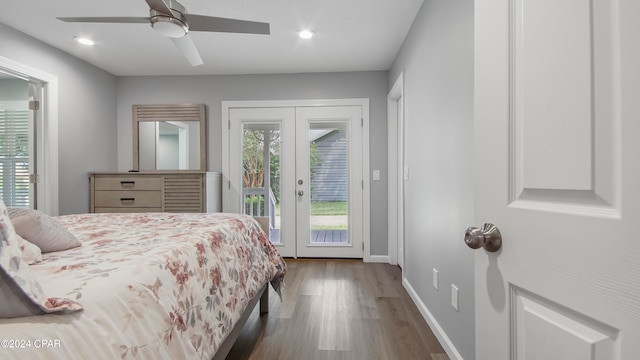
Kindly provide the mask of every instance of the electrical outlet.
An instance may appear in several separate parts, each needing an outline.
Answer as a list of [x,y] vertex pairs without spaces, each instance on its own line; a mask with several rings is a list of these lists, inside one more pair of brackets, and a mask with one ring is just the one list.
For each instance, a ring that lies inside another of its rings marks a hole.
[[453,308],[458,312],[459,300],[458,296],[459,290],[453,283],[451,286],[451,303]]
[[434,289],[438,290],[439,289],[439,285],[438,270],[437,270],[434,268],[433,267],[432,282]]

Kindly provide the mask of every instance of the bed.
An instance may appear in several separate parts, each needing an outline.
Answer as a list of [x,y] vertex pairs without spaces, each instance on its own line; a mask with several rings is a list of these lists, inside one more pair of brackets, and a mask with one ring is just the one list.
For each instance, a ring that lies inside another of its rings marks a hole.
[[[5,205],[0,203],[1,269],[0,308],[19,302],[18,308],[0,309],[0,357],[6,359],[224,359],[242,323],[259,299],[265,300],[269,284],[279,293],[287,266],[255,220],[248,216],[228,214],[188,214],[160,213],[67,215],[47,219],[41,212],[38,217],[58,226],[60,231],[81,245],[58,251],[49,251],[47,243],[32,242],[21,234],[27,231],[33,233],[38,226],[25,227],[19,222],[25,215],[10,218]],[[41,258],[27,259],[25,245],[37,244],[42,250]],[[259,307],[264,311],[267,305],[263,302]]]

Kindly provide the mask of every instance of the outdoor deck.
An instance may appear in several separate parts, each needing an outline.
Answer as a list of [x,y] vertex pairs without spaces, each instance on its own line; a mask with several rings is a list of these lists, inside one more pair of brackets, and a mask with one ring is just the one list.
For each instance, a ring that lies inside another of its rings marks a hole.
[[[310,242],[315,244],[324,243],[335,243],[348,244],[348,234],[347,230],[312,230],[310,236]],[[271,229],[269,236],[272,243],[280,243],[280,229]]]

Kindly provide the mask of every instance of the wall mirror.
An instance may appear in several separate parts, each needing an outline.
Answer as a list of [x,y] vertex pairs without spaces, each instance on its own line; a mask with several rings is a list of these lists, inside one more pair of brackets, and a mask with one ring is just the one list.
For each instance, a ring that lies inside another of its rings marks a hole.
[[205,104],[173,104],[171,105],[133,105],[133,169],[141,171],[174,171],[179,170],[206,171],[206,144],[205,121]]

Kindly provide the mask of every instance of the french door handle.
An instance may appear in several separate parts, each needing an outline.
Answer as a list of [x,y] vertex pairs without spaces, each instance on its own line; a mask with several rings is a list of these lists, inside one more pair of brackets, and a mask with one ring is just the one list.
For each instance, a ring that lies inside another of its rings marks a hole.
[[297,193],[297,195],[301,197],[302,196],[304,195],[304,192],[301,190],[300,189]]

